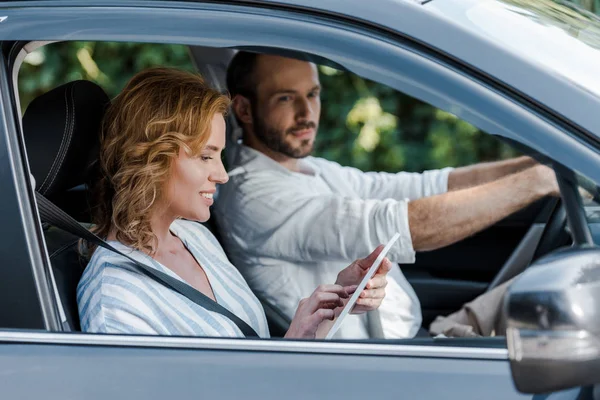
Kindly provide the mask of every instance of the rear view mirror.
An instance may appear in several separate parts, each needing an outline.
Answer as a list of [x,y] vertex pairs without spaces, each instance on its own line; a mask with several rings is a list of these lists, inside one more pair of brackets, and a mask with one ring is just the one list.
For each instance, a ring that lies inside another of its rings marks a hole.
[[538,260],[519,277],[510,287],[505,298],[505,309],[507,320],[507,340],[512,374],[517,390],[526,393],[545,393],[573,387],[600,383],[600,247],[565,249]]

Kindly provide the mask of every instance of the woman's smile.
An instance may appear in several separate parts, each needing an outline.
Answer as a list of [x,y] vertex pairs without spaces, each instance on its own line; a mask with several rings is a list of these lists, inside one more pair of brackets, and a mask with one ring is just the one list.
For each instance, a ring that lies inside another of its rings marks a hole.
[[213,195],[215,194],[212,192],[202,192],[200,193],[202,197],[204,202],[209,206],[211,206],[214,202]]

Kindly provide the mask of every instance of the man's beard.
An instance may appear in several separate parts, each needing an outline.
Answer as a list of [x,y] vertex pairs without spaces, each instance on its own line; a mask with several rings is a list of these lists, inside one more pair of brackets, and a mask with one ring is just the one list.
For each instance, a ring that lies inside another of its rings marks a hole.
[[291,158],[299,159],[309,156],[312,152],[313,148],[313,144],[310,139],[302,140],[299,146],[295,147],[284,140],[290,135],[297,131],[307,129],[313,129],[316,133],[317,125],[313,122],[308,122],[299,124],[283,132],[277,129],[272,128],[266,125],[263,119],[254,114],[253,118],[255,135],[266,147],[275,152],[283,154]]

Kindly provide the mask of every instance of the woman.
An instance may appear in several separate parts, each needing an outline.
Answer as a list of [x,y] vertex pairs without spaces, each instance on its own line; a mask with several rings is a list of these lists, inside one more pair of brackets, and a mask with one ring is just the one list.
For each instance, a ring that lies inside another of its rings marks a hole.
[[[102,176],[97,188],[98,203],[95,214],[96,233],[135,260],[185,282],[223,306],[250,325],[262,337],[270,336],[263,309],[241,275],[229,261],[215,237],[198,222],[208,221],[216,185],[227,183],[228,177],[220,158],[225,144],[225,114],[230,100],[206,85],[200,76],[172,69],[156,68],[144,71],[133,77],[107,111],[102,129],[100,157]],[[78,286],[77,297],[82,329],[89,332],[200,336],[244,336],[237,325],[222,314],[206,310],[178,293],[136,271],[124,257],[103,248],[96,248]],[[367,258],[356,261],[340,273],[336,284],[319,286],[310,297],[301,301],[285,337],[306,338],[324,337],[344,303],[381,250],[381,245]],[[377,308],[385,295],[386,275],[392,264],[385,260],[361,296],[353,312],[363,312]]]

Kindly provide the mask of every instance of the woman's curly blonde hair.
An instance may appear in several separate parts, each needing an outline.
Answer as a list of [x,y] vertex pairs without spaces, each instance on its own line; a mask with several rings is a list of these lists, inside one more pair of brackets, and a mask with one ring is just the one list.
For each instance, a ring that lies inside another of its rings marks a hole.
[[210,135],[211,122],[215,114],[225,114],[230,103],[230,98],[209,87],[200,75],[169,68],[152,68],[140,72],[131,79],[120,94],[114,99],[103,120],[101,132],[101,144],[99,160],[101,175],[94,191],[96,203],[93,216],[94,230],[99,236],[105,238],[112,232],[116,233],[117,240],[136,249],[152,254],[156,250],[157,239],[151,230],[150,217],[162,198],[166,182],[170,174],[171,161],[177,157],[182,147],[189,155],[198,154],[206,144]]

